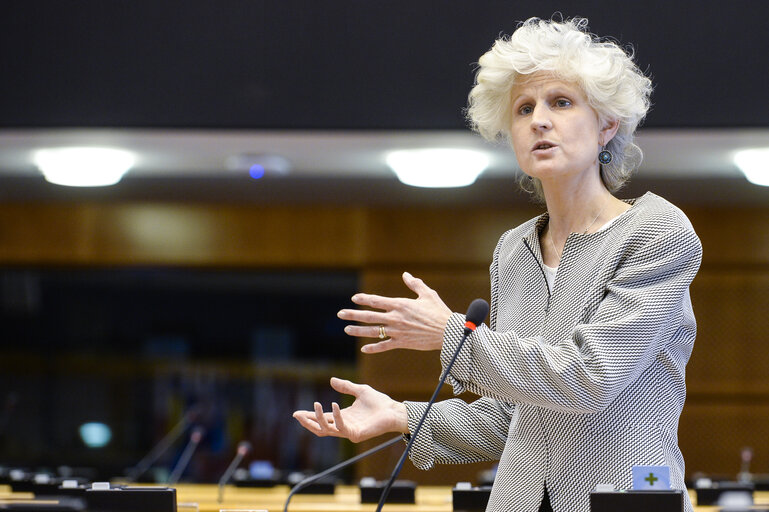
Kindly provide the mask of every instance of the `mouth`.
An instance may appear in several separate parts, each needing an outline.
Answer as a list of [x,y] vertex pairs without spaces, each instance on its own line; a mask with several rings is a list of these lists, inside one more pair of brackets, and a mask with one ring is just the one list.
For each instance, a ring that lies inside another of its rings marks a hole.
[[532,152],[542,151],[546,151],[551,149],[555,147],[556,145],[550,142],[546,141],[540,141],[535,144],[532,148]]

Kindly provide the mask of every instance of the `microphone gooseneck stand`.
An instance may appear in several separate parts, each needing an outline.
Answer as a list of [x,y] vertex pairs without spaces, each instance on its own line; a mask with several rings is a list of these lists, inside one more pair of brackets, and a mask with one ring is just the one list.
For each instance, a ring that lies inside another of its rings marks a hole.
[[232,476],[243,459],[251,450],[252,446],[250,442],[246,441],[241,441],[237,447],[236,455],[218,482],[218,493],[217,502],[222,504],[225,486]]
[[129,470],[127,475],[130,480],[136,482],[141,475],[143,475],[160,456],[168,450],[184,432],[189,424],[199,415],[200,410],[200,406],[193,406],[183,415],[181,419],[151,450],[144,458],[139,461],[135,467]]
[[287,512],[290,501],[293,495],[301,489],[323,477],[333,473],[368,456],[373,454],[402,440],[402,436],[397,436],[370,449],[360,454],[342,462],[315,475],[312,475],[302,480],[293,486],[285,501],[284,512]]
[[190,436],[190,440],[189,441],[167,481],[167,485],[174,485],[176,484],[187,467],[195,451],[202,439],[205,433],[205,429],[202,427],[196,427]]
[[426,408],[408,442],[406,447],[399,460],[389,480],[383,490],[377,507],[376,512],[381,512],[383,506],[389,494],[390,489],[401,470],[407,456],[432,406],[437,398],[438,394],[455,362],[465,342],[471,333],[481,324],[488,314],[489,306],[485,300],[481,299],[475,299],[468,308],[466,316],[466,322],[463,336],[458,345],[451,359],[447,365],[432,396],[427,404]]

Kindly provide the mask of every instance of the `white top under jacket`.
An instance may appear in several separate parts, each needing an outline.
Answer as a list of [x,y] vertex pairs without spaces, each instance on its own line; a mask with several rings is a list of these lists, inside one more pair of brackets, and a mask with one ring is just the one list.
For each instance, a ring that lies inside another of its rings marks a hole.
[[[649,192],[637,200],[606,229],[587,235],[571,233],[564,246],[554,290],[549,290],[543,273],[539,234],[549,219],[546,213],[503,234],[496,248],[491,266],[491,305],[489,326],[481,325],[468,339],[447,379],[457,394],[467,391],[482,397],[469,404],[458,398],[435,403],[413,446],[411,458],[416,467],[428,470],[434,463],[463,463],[499,459],[498,471],[487,510],[497,512],[537,512],[546,485],[554,512],[589,512],[589,493],[600,483],[612,484],[619,489],[632,488],[632,465],[669,465],[672,488],[684,489],[684,461],[677,443],[678,422],[685,400],[685,367],[692,350],[697,329],[688,290],[701,262],[701,244],[686,215],[674,205]],[[444,369],[460,342],[465,315],[454,313],[445,330],[441,361]],[[427,404],[406,402],[412,432]],[[693,511],[687,495],[684,510]]]

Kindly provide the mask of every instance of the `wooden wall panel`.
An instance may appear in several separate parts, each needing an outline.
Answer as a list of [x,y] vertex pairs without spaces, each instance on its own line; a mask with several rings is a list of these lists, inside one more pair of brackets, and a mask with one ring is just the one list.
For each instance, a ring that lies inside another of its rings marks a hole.
[[700,272],[691,286],[692,301],[698,325],[698,332],[694,350],[687,369],[688,393],[712,395],[722,397],[726,395],[748,395],[769,397],[769,309],[769,271],[756,268],[711,269],[705,266]]
[[355,267],[361,265],[363,220],[362,212],[356,209],[229,206],[225,205],[132,203],[128,204],[87,203],[83,204],[0,204],[0,263],[13,264],[136,265],[275,266],[286,267]]
[[368,265],[419,264],[431,266],[446,264],[459,265],[484,265],[488,268],[494,248],[500,236],[507,230],[534,216],[538,210],[527,208],[522,210],[458,209],[377,209],[369,211],[364,236],[366,251],[366,261]]
[[[698,324],[698,333],[693,353],[687,368],[688,399],[681,418],[679,432],[680,446],[685,458],[689,475],[699,471],[734,478],[739,470],[740,451],[743,446],[752,446],[755,452],[752,471],[769,473],[769,446],[766,442],[769,431],[769,360],[767,348],[769,344],[769,269],[761,266],[740,264],[736,265],[705,265],[691,286],[692,301]],[[716,244],[714,238],[703,238],[703,243]],[[703,230],[706,237],[713,231]]]
[[687,476],[698,472],[735,478],[740,469],[740,452],[743,447],[752,447],[754,451],[754,458],[750,468],[753,473],[769,473],[769,445],[766,441],[768,432],[767,423],[769,419],[769,401],[739,401],[727,396],[724,400],[705,400],[701,402],[690,396],[681,419],[679,429],[679,444],[685,459]]
[[[8,203],[0,204],[0,262],[123,263],[141,262],[175,264],[197,263],[212,265],[247,264],[366,266],[402,264],[450,265],[488,265],[493,247],[501,233],[536,214],[538,209],[528,207],[506,210],[482,208],[466,209],[410,209],[307,207],[269,207],[190,203],[95,203]],[[769,265],[769,209],[730,210],[691,208],[686,210],[703,242],[705,265],[725,265],[737,268],[747,265]]]
[[766,208],[761,209],[755,208],[748,209],[736,208],[705,208],[699,207],[683,208],[701,239],[703,247],[703,265],[723,265],[737,269],[752,265],[763,266],[764,272],[769,264],[769,204]]
[[91,246],[92,228],[94,219],[91,211],[85,208],[45,204],[36,205],[20,204],[2,204],[0,208],[0,260],[4,263],[49,263],[60,261],[80,262],[87,258]]

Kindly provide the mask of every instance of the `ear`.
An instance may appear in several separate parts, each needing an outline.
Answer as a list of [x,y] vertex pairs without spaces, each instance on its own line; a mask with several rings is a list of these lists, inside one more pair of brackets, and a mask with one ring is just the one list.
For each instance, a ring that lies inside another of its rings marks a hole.
[[613,138],[616,134],[619,127],[619,120],[615,119],[607,119],[602,122],[602,127],[599,133],[599,141],[602,146],[606,146]]

